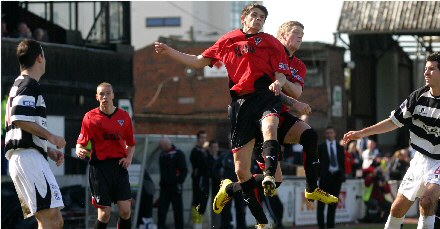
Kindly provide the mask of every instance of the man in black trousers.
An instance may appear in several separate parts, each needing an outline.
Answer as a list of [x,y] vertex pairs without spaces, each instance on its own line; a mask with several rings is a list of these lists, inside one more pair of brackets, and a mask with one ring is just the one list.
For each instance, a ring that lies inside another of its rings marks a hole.
[[[332,126],[328,126],[325,130],[326,141],[318,146],[318,152],[320,164],[319,185],[320,188],[328,193],[337,197],[339,196],[342,184],[345,180],[345,168],[344,166],[345,156],[343,147],[336,141],[336,132]],[[337,203],[328,205],[326,225],[324,222],[324,216],[325,204],[318,201],[317,217],[319,229],[331,228],[335,228],[335,216]]]

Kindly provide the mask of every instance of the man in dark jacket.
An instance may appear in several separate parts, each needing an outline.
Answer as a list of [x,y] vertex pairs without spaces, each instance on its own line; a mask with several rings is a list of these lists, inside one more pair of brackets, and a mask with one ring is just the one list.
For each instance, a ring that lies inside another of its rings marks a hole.
[[[318,152],[320,164],[320,169],[319,186],[321,189],[326,191],[330,194],[337,197],[339,196],[342,184],[345,180],[345,156],[343,147],[336,141],[336,133],[333,127],[328,126],[325,130],[326,141],[318,146]],[[318,202],[317,215],[318,225],[320,229],[323,228],[335,228],[335,216],[337,204],[332,204],[328,205],[326,227],[324,223],[324,214],[325,204],[321,202]]]
[[166,228],[165,223],[167,213],[170,203],[173,205],[174,219],[175,224],[173,228],[179,229],[183,229],[184,226],[183,217],[182,185],[187,175],[187,166],[185,156],[183,152],[175,147],[168,138],[162,138],[159,143],[162,150],[159,160],[160,174],[160,203],[158,211],[158,228],[162,229]]

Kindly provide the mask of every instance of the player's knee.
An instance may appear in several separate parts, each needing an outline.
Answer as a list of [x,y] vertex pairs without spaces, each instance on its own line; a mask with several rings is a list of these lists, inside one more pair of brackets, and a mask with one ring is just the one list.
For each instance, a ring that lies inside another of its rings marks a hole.
[[119,210],[119,216],[124,219],[129,219],[131,216],[131,211],[130,206],[126,207],[121,207]]
[[52,228],[62,229],[64,225],[64,221],[62,217],[60,216],[61,217],[57,217],[56,221],[55,219],[53,223],[54,227]]
[[315,130],[311,128],[310,129],[306,129],[301,135],[300,140],[300,144],[304,146],[305,147],[312,146],[312,147],[317,145],[318,137],[318,136]]
[[236,174],[239,181],[244,181],[249,177],[250,171],[247,171],[247,170],[237,166],[235,169]]
[[106,208],[100,208],[98,211],[98,218],[101,222],[108,223],[110,219],[111,215],[111,209],[113,208],[109,207],[104,207]]
[[420,200],[420,204],[419,202],[420,207],[425,213],[430,214],[434,213],[435,208],[436,204],[437,201],[434,201],[433,198],[425,197],[421,197]]

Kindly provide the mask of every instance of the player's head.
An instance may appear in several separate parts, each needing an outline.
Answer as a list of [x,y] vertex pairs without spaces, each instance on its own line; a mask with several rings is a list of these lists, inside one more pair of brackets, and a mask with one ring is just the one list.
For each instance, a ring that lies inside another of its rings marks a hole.
[[103,82],[97,86],[97,90],[96,99],[100,102],[100,106],[104,106],[113,105],[114,94],[113,89],[111,84],[106,82]]
[[256,3],[252,3],[245,6],[242,11],[241,20],[244,32],[250,31],[250,33],[256,33],[260,31],[262,29],[266,19],[268,15],[268,13],[267,9],[263,5]]
[[302,39],[304,35],[304,25],[301,23],[297,21],[287,21],[280,26],[277,33],[277,38],[290,52],[294,52],[297,51],[302,43]]
[[45,59],[44,52],[40,43],[34,40],[28,39],[24,39],[18,44],[17,49],[17,56],[21,71],[26,70],[33,69],[37,71],[42,75],[44,74],[46,61]]
[[435,52],[431,54],[426,58],[425,70],[424,74],[426,85],[432,88],[440,89],[440,52]]

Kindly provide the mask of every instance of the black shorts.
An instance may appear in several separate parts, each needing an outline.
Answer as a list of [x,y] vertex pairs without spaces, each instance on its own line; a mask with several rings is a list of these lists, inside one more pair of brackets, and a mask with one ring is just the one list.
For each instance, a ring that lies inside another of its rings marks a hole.
[[278,117],[281,107],[281,102],[280,97],[269,91],[265,93],[253,93],[242,96],[231,102],[230,106],[228,108],[229,117],[231,122],[231,139],[233,152],[234,152],[256,137],[256,133],[261,132],[261,119],[269,115],[277,115]]
[[[277,134],[278,141],[280,145],[283,144],[284,139],[291,127],[297,122],[302,120],[297,117],[294,116],[288,112],[282,112],[280,115],[279,121],[279,125],[278,129]],[[255,146],[261,148],[255,149],[254,150],[254,156],[256,160],[259,164],[262,163],[264,164],[264,159],[262,155],[262,144],[264,140],[261,131],[260,131],[256,133],[256,141]],[[280,162],[283,158],[283,154],[281,153],[278,158]]]
[[119,159],[108,159],[106,160],[99,161],[90,166],[89,175],[89,182],[91,190],[92,198],[92,203],[95,207],[100,208],[108,206],[111,206],[111,203],[115,203],[118,201],[122,201],[131,199],[131,190],[129,180],[129,175],[126,169],[119,165]]

